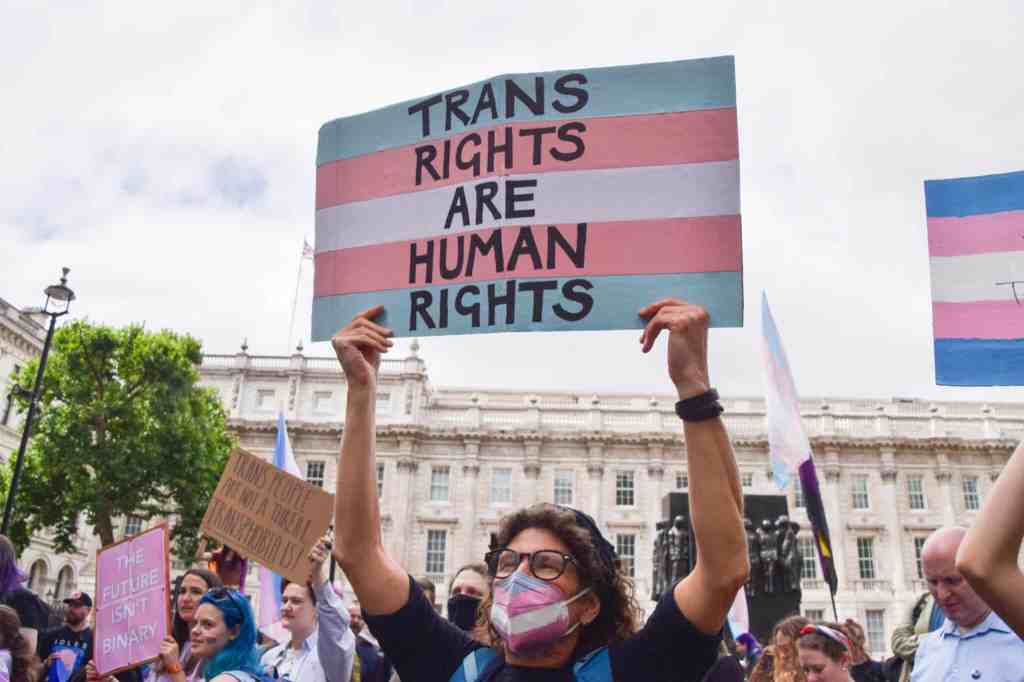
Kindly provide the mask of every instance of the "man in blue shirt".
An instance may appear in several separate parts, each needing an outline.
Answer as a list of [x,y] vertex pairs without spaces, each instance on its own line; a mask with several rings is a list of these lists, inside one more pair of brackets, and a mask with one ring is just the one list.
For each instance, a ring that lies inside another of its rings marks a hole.
[[922,569],[931,594],[947,616],[942,626],[921,639],[916,655],[911,682],[941,681],[945,682],[997,680],[1001,682],[1024,682],[1024,642],[987,606],[955,568],[955,559],[958,547],[966,534],[966,528],[949,527],[938,530],[929,537],[922,550]]

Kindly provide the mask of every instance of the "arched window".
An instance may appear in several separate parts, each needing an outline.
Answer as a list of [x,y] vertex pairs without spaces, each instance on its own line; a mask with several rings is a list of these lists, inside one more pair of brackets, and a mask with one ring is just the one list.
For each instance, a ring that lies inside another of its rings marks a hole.
[[46,563],[41,558],[32,564],[29,575],[28,588],[38,593],[44,592],[47,586],[48,570]]
[[66,564],[59,572],[55,589],[54,601],[60,603],[68,596],[75,591],[74,574],[72,567]]

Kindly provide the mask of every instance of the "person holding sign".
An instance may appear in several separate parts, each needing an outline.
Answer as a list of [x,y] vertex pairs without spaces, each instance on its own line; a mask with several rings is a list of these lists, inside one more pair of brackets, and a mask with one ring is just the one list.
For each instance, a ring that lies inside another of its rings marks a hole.
[[[177,595],[172,626],[172,635],[179,648],[180,654],[180,664],[184,669],[188,682],[202,677],[202,658],[191,655],[190,630],[195,626],[197,609],[200,601],[204,594],[211,589],[223,586],[221,578],[214,572],[200,568],[191,568],[183,575]],[[162,664],[159,660],[146,682],[171,682],[170,676],[163,671]]]
[[343,602],[326,579],[323,569],[331,544],[325,536],[314,547],[310,554],[311,570],[308,584],[285,582],[283,587],[282,626],[291,633],[291,640],[267,651],[262,657],[261,662],[266,672],[275,678],[292,682],[350,682],[356,647],[355,637],[350,628],[350,618]]
[[[221,587],[209,591],[200,600],[190,640],[192,655],[203,659],[203,679],[212,682],[254,682],[260,679],[262,671],[256,646],[257,633],[253,613],[246,597],[237,591]],[[180,663],[180,652],[177,642],[169,635],[163,642],[160,649],[160,659],[165,673],[172,682],[187,682],[186,674]]]
[[1024,538],[1024,444],[1020,444],[991,490],[974,524],[969,530],[956,555],[956,568],[984,601],[1020,638],[1024,639],[1024,575],[1017,561]]
[[391,331],[372,321],[384,311],[381,305],[359,314],[331,340],[349,385],[335,500],[336,556],[359,598],[367,623],[404,682],[495,681],[533,681],[570,678],[622,682],[635,680],[675,682],[700,680],[717,658],[720,634],[728,612],[749,571],[742,516],[742,498],[738,470],[715,391],[710,388],[707,363],[708,314],[703,308],[670,298],[637,311],[647,324],[640,337],[643,352],[650,351],[661,332],[668,331],[668,370],[680,398],[676,408],[687,441],[691,511],[699,558],[691,573],[666,592],[645,626],[638,630],[639,616],[632,581],[622,572],[615,550],[590,516],[568,507],[541,504],[514,512],[500,521],[496,547],[486,555],[494,591],[480,606],[488,616],[485,646],[434,612],[411,577],[383,549],[375,479],[375,397],[379,360],[392,344]]

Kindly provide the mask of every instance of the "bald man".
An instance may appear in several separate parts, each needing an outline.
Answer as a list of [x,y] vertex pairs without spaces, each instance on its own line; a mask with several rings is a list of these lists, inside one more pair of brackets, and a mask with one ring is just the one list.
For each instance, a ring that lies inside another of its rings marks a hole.
[[957,551],[968,530],[960,527],[946,527],[938,530],[928,538],[922,550],[922,568],[930,593],[946,614],[946,620],[940,628],[922,638],[916,654],[911,682],[929,682],[933,680],[975,682],[990,680],[1005,682],[1024,682],[1024,643],[980,598],[956,569],[955,563]]

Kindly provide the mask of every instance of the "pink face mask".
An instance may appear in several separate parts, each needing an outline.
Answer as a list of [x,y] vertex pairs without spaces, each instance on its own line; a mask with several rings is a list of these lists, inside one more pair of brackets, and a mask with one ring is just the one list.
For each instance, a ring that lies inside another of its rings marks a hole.
[[589,592],[591,588],[586,588],[571,598],[566,600],[561,589],[553,583],[540,580],[517,570],[508,578],[493,581],[493,603],[490,616],[491,621],[511,652],[518,654],[542,647],[570,634],[578,627],[579,623],[570,626],[569,604]]

